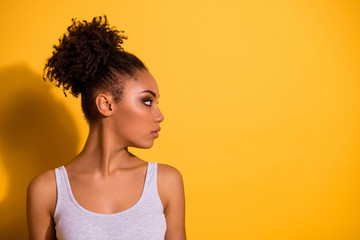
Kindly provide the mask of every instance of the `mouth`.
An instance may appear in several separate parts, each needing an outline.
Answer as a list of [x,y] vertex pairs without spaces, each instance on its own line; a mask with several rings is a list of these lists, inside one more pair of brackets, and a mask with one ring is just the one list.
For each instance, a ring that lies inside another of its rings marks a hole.
[[160,127],[154,131],[151,132],[151,134],[152,134],[154,138],[158,138],[159,136],[158,132],[162,129]]

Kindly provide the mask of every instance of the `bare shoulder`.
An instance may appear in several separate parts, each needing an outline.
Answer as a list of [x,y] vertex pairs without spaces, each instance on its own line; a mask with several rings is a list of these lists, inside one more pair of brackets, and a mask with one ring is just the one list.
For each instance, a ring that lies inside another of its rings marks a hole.
[[54,170],[49,170],[39,175],[32,179],[28,186],[27,193],[28,204],[35,205],[40,205],[47,209],[48,210],[53,210],[55,205],[56,197],[56,183]]
[[42,173],[32,180],[28,186],[27,193],[27,202],[26,206],[29,234],[29,239],[55,239],[55,233],[53,219],[53,213],[55,208],[56,202],[56,185],[55,174],[53,170]]
[[179,182],[177,181],[182,181],[182,176],[179,170],[172,166],[165,164],[158,163],[158,178],[165,182],[172,181]]
[[40,174],[32,179],[28,186],[28,192],[42,192],[46,193],[47,192],[55,186],[56,188],[56,183],[54,170],[50,170]]
[[166,218],[167,229],[165,239],[179,239],[186,240],[185,221],[185,199],[183,181],[180,171],[173,167],[165,164],[158,164],[158,189],[161,201],[163,202],[165,218]]
[[158,164],[158,191],[164,207],[164,209],[166,209],[174,196],[177,196],[183,194],[184,188],[182,175],[179,170],[172,166],[165,164]]

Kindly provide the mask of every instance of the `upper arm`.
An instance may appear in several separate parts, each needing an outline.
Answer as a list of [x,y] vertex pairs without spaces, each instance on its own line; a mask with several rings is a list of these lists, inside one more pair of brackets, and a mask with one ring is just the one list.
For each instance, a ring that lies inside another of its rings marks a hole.
[[56,239],[53,218],[53,212],[55,207],[56,201],[56,184],[55,180],[54,171],[48,171],[34,178],[30,183],[27,190],[27,217],[29,233],[29,240],[43,240]]
[[184,188],[182,176],[180,172],[175,168],[168,165],[163,164],[159,164],[158,179],[159,179],[158,186],[160,196],[163,200],[165,217],[166,217],[167,229],[165,237],[166,240],[186,240],[185,225],[185,203]]

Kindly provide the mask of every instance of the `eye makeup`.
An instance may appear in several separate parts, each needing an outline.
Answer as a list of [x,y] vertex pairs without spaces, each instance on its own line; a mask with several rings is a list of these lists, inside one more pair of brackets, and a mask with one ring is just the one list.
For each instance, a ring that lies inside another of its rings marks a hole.
[[[155,98],[156,98],[156,94],[152,91],[150,90],[146,90],[141,92],[140,91],[140,95],[142,93],[148,93],[146,97],[142,98],[142,100],[141,100],[145,105],[150,107],[151,105],[152,107],[152,103]],[[158,102],[157,103],[158,105]]]

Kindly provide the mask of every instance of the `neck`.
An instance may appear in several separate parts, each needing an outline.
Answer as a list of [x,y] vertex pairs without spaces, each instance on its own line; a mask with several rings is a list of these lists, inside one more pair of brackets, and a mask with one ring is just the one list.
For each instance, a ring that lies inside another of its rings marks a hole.
[[125,144],[121,144],[116,137],[111,129],[103,126],[109,126],[100,121],[97,123],[90,124],[89,135],[83,149],[78,156],[79,161],[86,162],[85,164],[81,164],[82,166],[86,166],[86,170],[95,171],[105,176],[109,175],[115,171],[120,168],[125,168],[130,167],[131,162],[133,162],[133,155],[129,153]]

